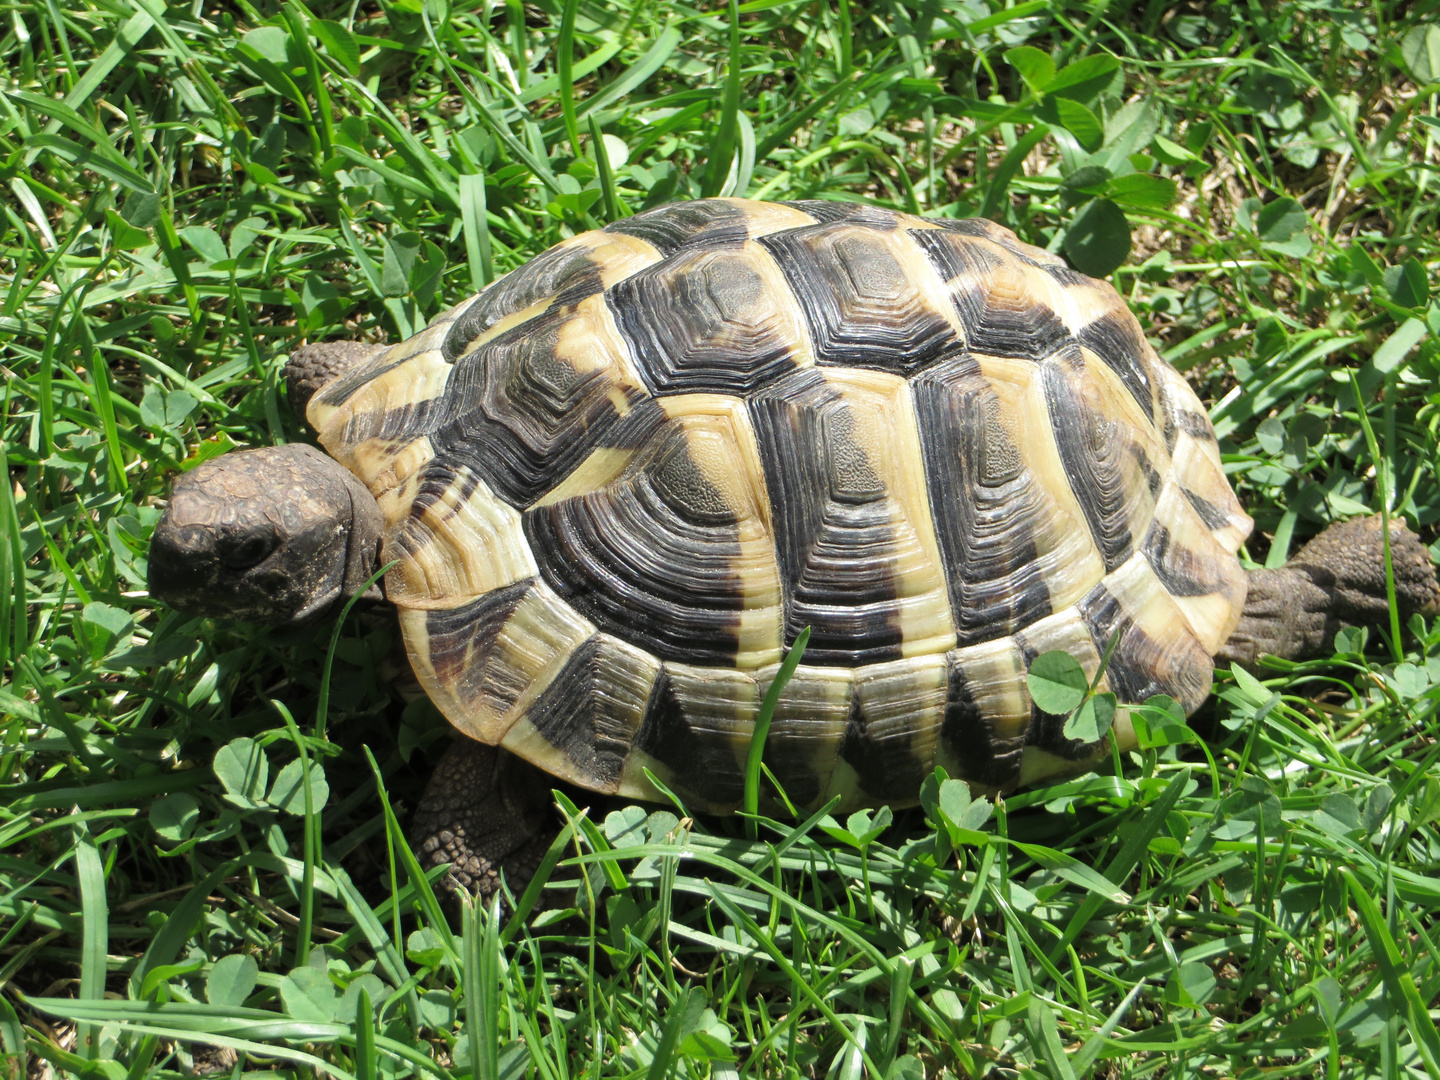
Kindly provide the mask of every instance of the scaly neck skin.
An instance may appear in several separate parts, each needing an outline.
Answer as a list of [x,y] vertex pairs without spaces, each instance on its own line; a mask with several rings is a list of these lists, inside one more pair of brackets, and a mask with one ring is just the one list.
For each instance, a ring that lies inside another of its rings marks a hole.
[[[1249,571],[1249,588],[1243,614],[1233,634],[1216,656],[1217,664],[1236,663],[1251,667],[1262,653],[1297,661],[1330,655],[1335,635],[1343,626],[1388,626],[1389,614],[1383,540],[1380,517],[1350,520],[1333,526],[1305,545],[1284,568]],[[1391,519],[1389,529],[1396,602],[1403,623],[1414,613],[1433,614],[1440,612],[1440,589],[1428,551],[1399,519]]]

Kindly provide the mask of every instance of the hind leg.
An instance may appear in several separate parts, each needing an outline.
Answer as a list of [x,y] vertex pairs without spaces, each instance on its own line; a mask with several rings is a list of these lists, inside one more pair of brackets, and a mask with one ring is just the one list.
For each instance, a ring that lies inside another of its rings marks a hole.
[[442,758],[413,817],[410,833],[425,866],[450,863],[449,876],[453,884],[487,899],[499,887],[502,874],[517,896],[528,884],[558,830],[550,812],[550,781],[540,770],[505,751],[458,735]]
[[[1297,661],[1330,655],[1337,631],[1344,626],[1387,626],[1389,613],[1381,518],[1368,516],[1333,525],[1305,545],[1283,568],[1250,571],[1248,592],[1243,613],[1235,631],[1217,655],[1218,662],[1251,665],[1263,653]],[[1433,615],[1440,611],[1440,587],[1427,549],[1399,518],[1389,524],[1391,559],[1397,606],[1403,622],[1416,612]]]

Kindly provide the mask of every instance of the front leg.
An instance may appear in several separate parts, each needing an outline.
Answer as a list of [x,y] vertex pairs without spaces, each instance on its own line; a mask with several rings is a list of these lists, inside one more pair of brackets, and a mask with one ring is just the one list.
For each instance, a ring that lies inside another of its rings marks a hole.
[[370,360],[389,346],[351,341],[316,342],[299,348],[292,352],[284,370],[289,403],[296,417],[303,425],[306,421],[306,407],[316,392],[354,367]]
[[449,862],[451,883],[487,900],[499,887],[502,873],[517,896],[528,884],[558,831],[550,809],[550,779],[537,768],[507,752],[458,734],[438,765],[412,820],[411,835],[426,867]]

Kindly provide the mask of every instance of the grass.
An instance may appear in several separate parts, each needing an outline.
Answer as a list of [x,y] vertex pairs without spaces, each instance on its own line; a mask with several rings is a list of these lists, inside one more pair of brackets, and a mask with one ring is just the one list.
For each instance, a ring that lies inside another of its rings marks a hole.
[[275,632],[184,618],[146,596],[145,546],[170,474],[229,448],[299,438],[276,385],[285,354],[301,340],[343,335],[393,339],[567,235],[664,201],[713,193],[862,200],[947,216],[983,214],[1115,281],[1161,349],[1210,403],[1231,477],[1259,526],[1247,556],[1276,566],[1328,518],[1384,509],[1437,536],[1437,168],[1440,39],[1432,5],[1291,0],[1206,5],[758,0],[699,8],[634,0],[337,5],[13,0],[0,30],[4,232],[0,234],[0,336],[8,481],[0,498],[0,712],[0,1043],[8,1075],[131,1078],[195,1071],[426,1077],[1376,1077],[1439,1076],[1440,796],[1440,628],[1422,622],[1346,636],[1334,661],[1225,679],[1192,730],[1155,717],[1148,748],[1104,773],[979,804],[952,786],[921,810],[821,820],[693,821],[656,807],[574,809],[547,866],[553,914],[470,911],[453,926],[402,840],[404,820],[445,737],[428,703],[401,700],[395,629],[382,613],[358,609],[340,625]]

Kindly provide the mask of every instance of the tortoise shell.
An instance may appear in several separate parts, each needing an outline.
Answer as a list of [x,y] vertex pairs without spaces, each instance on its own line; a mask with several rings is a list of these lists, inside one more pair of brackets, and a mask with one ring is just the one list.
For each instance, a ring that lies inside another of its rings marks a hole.
[[410,657],[422,685],[455,728],[592,790],[657,799],[646,769],[696,807],[723,811],[739,804],[754,716],[785,651],[807,625],[813,636],[771,725],[765,758],[794,803],[813,805],[840,794],[845,805],[913,801],[935,765],[989,790],[1081,769],[1106,747],[1073,741],[1030,699],[1025,674],[1037,654],[1063,648],[1093,676],[1113,635],[1119,642],[1101,682],[1126,704],[1167,693],[1190,712],[1209,694],[1214,653],[1237,623],[1247,586],[1235,553],[1251,528],[1223,473],[1211,423],[1186,382],[1154,352],[1118,293],[987,220],[932,220],[854,204],[710,199],[653,209],[559,244],[315,395],[307,411],[324,447],[374,491],[388,523],[381,550]]

